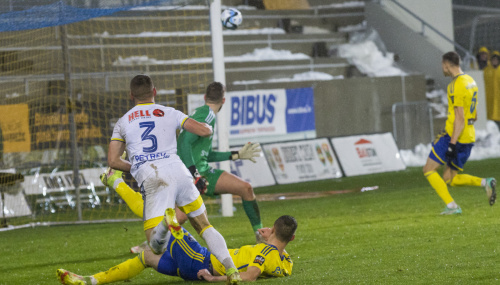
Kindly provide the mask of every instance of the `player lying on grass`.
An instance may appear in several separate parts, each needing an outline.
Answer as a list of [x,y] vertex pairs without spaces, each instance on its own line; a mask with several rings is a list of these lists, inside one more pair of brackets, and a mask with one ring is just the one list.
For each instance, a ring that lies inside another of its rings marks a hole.
[[[451,186],[484,186],[490,205],[494,204],[496,200],[496,180],[493,178],[481,178],[465,174],[458,174],[463,168],[470,154],[475,141],[475,134],[474,123],[477,117],[477,94],[478,88],[473,78],[463,72],[460,67],[460,56],[455,52],[448,52],[442,56],[442,68],[444,75],[452,77],[452,82],[447,86],[448,102],[448,117],[446,123],[445,129],[435,140],[432,145],[432,150],[423,169],[424,175],[446,205],[445,209],[441,215],[461,214],[462,210],[456,203],[449,193],[447,184]],[[436,171],[442,165],[446,165],[442,178]]]
[[[179,225],[175,218],[175,213],[174,209],[167,209],[168,214],[172,222],[169,226],[168,244],[164,247],[165,251],[162,256],[156,255],[147,249],[134,258],[126,261],[106,271],[89,276],[81,276],[63,269],[57,269],[57,277],[64,284],[76,285],[91,284],[105,284],[129,279],[134,277],[150,266],[160,273],[172,276],[178,276],[186,280],[196,280],[200,279],[212,282],[221,282],[226,280],[224,267],[206,248],[201,246],[186,230]],[[235,265],[239,268],[241,278],[245,281],[254,281],[259,277],[279,277],[291,275],[293,263],[285,249],[286,245],[294,239],[297,223],[293,217],[286,215],[278,218],[275,222],[273,228],[262,228],[258,230],[266,242],[257,244],[252,246],[248,245],[237,249],[229,249],[230,253]]]
[[[185,165],[190,171],[200,192],[210,197],[226,193],[241,196],[244,210],[250,221],[253,231],[256,236],[257,242],[261,241],[257,230],[263,227],[261,220],[259,207],[252,187],[249,183],[230,173],[209,166],[207,162],[215,162],[227,160],[245,159],[255,162],[254,158],[259,157],[261,150],[258,144],[247,143],[240,151],[224,152],[217,152],[212,150],[212,142],[213,136],[205,137],[197,135],[187,131],[181,130],[177,145],[177,153]],[[205,105],[198,108],[189,118],[201,123],[206,123],[215,128],[216,115],[220,110],[225,102],[225,86],[217,81],[207,85],[206,93],[204,97]],[[137,216],[142,216],[142,196],[126,185],[114,182],[117,177],[121,178],[121,173],[108,169],[107,176],[101,176],[102,181],[105,185],[116,190],[131,209]],[[177,210],[177,217],[182,225],[187,219],[187,215]]]

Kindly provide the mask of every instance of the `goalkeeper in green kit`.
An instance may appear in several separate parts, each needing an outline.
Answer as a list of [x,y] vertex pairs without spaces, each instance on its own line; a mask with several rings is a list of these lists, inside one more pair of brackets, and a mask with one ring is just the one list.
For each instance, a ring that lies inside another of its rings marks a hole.
[[[241,196],[244,210],[249,219],[258,243],[263,240],[258,231],[263,226],[261,221],[260,212],[252,186],[237,176],[219,169],[215,169],[209,166],[207,162],[215,162],[228,160],[245,159],[255,162],[255,158],[260,156],[261,149],[258,143],[248,143],[238,151],[224,152],[217,152],[212,150],[212,137],[201,137],[186,131],[181,131],[178,138],[177,153],[192,175],[197,188],[201,193],[211,197],[226,193]],[[225,102],[225,86],[217,81],[208,85],[204,99],[206,104],[197,108],[190,118],[210,125],[214,128],[217,114]],[[123,180],[121,171],[109,169],[100,177],[104,184],[114,189],[122,198],[136,215],[142,216],[143,202],[141,194],[130,188]],[[187,220],[187,216],[176,208],[176,216],[181,224]],[[133,253],[140,252],[147,245],[143,244],[130,249]]]

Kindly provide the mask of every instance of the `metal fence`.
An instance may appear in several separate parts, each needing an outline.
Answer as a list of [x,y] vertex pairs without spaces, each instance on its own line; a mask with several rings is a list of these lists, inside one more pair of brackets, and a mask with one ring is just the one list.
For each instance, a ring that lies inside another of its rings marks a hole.
[[476,52],[481,46],[485,46],[491,50],[500,50],[500,34],[499,30],[500,24],[500,14],[489,14],[487,15],[480,15],[475,17],[472,23],[470,37],[470,41],[469,48],[471,53]]
[[418,101],[414,102],[399,102],[392,105],[393,134],[399,149],[412,149],[417,145],[421,143],[428,143],[434,138],[433,125],[433,118],[432,109],[427,101]]

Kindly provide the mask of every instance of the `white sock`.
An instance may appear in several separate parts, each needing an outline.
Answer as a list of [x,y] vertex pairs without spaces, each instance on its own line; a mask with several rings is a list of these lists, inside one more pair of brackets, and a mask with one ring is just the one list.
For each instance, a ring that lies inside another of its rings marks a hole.
[[483,178],[481,181],[481,186],[484,187],[486,186],[486,178]]
[[450,209],[454,209],[458,208],[458,206],[455,201],[453,201],[449,203],[448,202],[447,207]]
[[113,189],[116,189],[119,183],[123,182],[125,181],[121,178],[117,178],[114,182],[113,187]]
[[203,232],[202,238],[206,241],[208,248],[213,255],[226,267],[226,271],[230,268],[235,268],[234,263],[229,254],[226,243],[222,235],[214,228],[210,227]]
[[97,285],[97,280],[92,276],[90,276],[91,284],[88,285]]
[[151,234],[150,239],[149,245],[151,249],[152,249],[154,253],[163,253],[169,237],[168,234],[170,232],[164,221],[161,221],[153,230]]

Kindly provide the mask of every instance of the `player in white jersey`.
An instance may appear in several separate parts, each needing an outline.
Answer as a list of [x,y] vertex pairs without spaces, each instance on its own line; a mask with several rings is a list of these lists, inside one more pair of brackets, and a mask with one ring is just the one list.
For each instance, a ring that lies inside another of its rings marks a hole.
[[[135,104],[116,124],[113,133],[108,152],[108,165],[114,169],[130,172],[140,186],[144,201],[144,229],[150,246],[153,252],[160,254],[165,251],[165,246],[171,234],[181,240],[185,234],[176,219],[174,209],[176,205],[186,214],[194,228],[206,242],[210,250],[225,267],[228,271],[228,284],[237,284],[241,280],[227,249],[224,238],[210,224],[207,217],[205,206],[199,192],[193,182],[192,175],[177,155],[176,131],[182,128],[197,135],[205,137],[212,135],[212,129],[209,125],[197,122],[181,112],[169,107],[165,107],[154,103],[156,90],[150,77],[146,75],[137,75],[130,82],[130,95]],[[126,148],[131,162],[124,160],[120,157]]]

